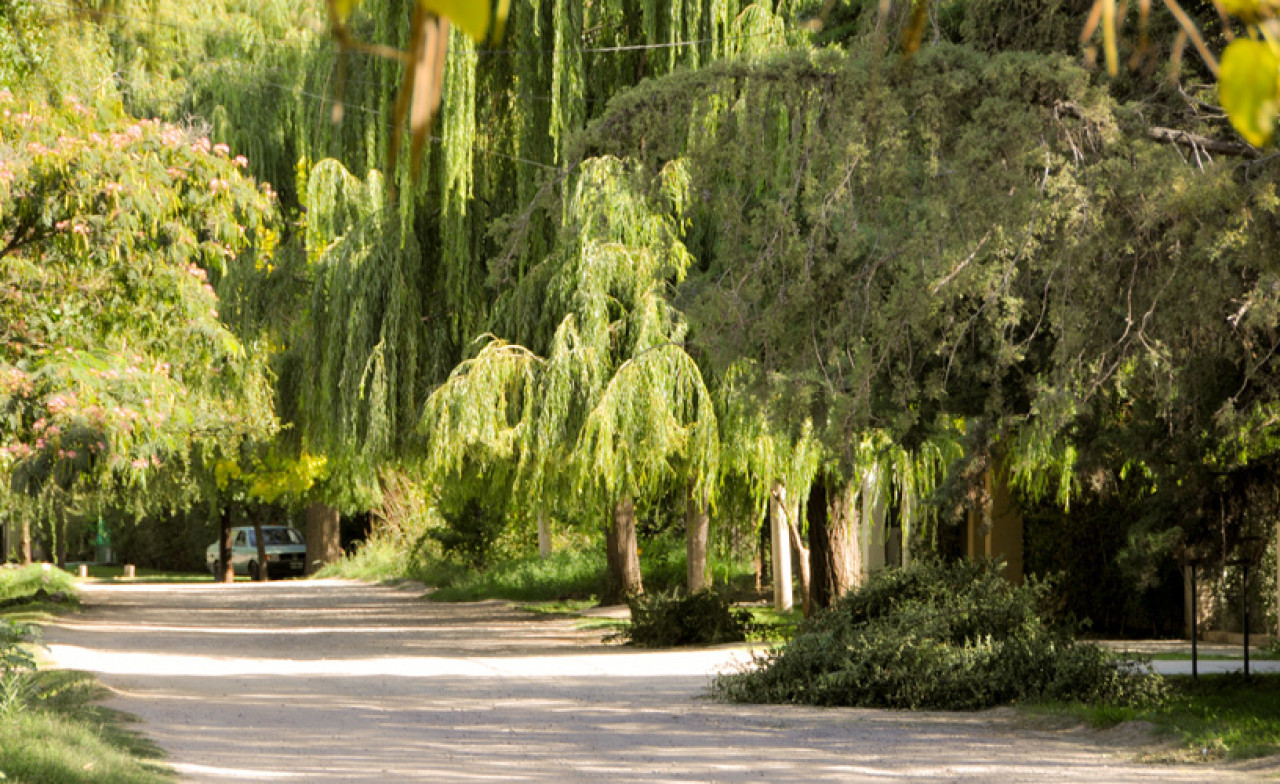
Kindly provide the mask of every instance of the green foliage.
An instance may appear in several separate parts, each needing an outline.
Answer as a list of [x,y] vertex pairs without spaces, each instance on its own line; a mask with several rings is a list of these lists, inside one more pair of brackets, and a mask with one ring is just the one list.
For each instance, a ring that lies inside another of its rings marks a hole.
[[25,646],[37,640],[38,628],[31,625],[18,623],[7,619],[0,627],[0,721],[12,720],[20,712],[25,709],[32,696],[29,677],[36,669],[35,658]]
[[506,525],[505,509],[491,507],[487,500],[471,497],[441,514],[447,526],[431,530],[428,534],[438,542],[445,556],[455,558],[468,567],[483,570],[490,564],[495,543],[502,534]]
[[1151,761],[1172,762],[1194,761],[1203,762],[1224,759],[1245,759],[1276,754],[1280,749],[1280,675],[1274,673],[1254,674],[1247,680],[1238,674],[1202,675],[1195,679],[1188,676],[1167,677],[1168,698],[1159,704],[1145,707],[1125,707],[1061,702],[1037,704],[1029,707],[1033,712],[1063,714],[1084,720],[1095,726],[1109,727],[1123,721],[1149,722],[1162,732],[1176,738],[1176,748],[1148,755]]
[[13,782],[48,784],[167,784],[173,781],[173,774],[158,762],[159,750],[126,728],[123,715],[92,704],[104,696],[105,691],[84,674],[65,671],[46,671],[34,676],[30,685],[34,696],[27,709],[16,715],[0,718],[0,770]]
[[938,708],[968,710],[1038,698],[1073,699],[1119,704],[1144,704],[1162,699],[1162,680],[1092,645],[1074,642],[1041,612],[1050,594],[1046,584],[1012,585],[1001,576],[998,563],[918,561],[903,569],[883,571],[805,624],[790,643],[763,656],[751,670],[720,677],[714,687],[718,696],[737,701],[905,708]]
[[752,630],[752,616],[749,611],[734,608],[730,599],[724,594],[713,591],[703,591],[683,596],[679,592],[651,594],[628,598],[632,621],[619,635],[629,643],[643,647],[669,647],[716,644],[745,641]]
[[436,588],[429,596],[434,601],[473,601],[497,598],[515,601],[543,601],[600,596],[605,586],[605,561],[603,552],[598,550],[582,551],[566,551],[553,553],[547,560],[532,556],[497,563],[482,572],[451,566],[444,562],[429,564],[421,574],[421,579]]
[[441,477],[459,471],[466,459],[513,467],[518,494],[533,496],[531,505],[549,503],[557,491],[569,491],[583,507],[603,512],[624,495],[658,493],[668,482],[690,480],[706,495],[712,490],[719,455],[714,407],[695,361],[683,349],[685,325],[666,297],[667,287],[683,278],[691,259],[679,238],[680,206],[685,197],[680,167],[664,168],[658,192],[650,195],[631,166],[605,157],[578,166],[556,252],[540,264],[502,306],[505,326],[526,342],[527,348],[491,338],[476,357],[461,364],[427,401],[422,427],[429,437],[430,466]]
[[[35,494],[52,485],[68,491],[79,483],[102,490],[143,486],[157,475],[174,477],[202,452],[233,451],[245,437],[269,434],[275,428],[263,354],[242,342],[219,321],[213,285],[230,258],[270,253],[274,242],[271,194],[240,173],[242,160],[181,128],[152,121],[129,122],[69,99],[63,107],[22,101],[3,90],[0,137],[15,146],[0,163],[0,320],[7,327],[0,349],[0,469],[13,475],[16,487]],[[170,481],[172,493],[182,496],[188,483]]]
[[72,575],[60,569],[52,568],[46,571],[44,565],[33,564],[24,567],[0,566],[0,601],[11,601],[33,596],[42,591],[48,594],[60,593],[69,597],[74,597],[76,593],[75,581]]
[[411,475],[386,470],[381,477],[380,503],[373,509],[370,533],[355,551],[336,563],[328,565],[320,572],[320,576],[371,580],[422,579],[425,565],[439,560],[441,554],[428,532],[443,525],[434,495]]

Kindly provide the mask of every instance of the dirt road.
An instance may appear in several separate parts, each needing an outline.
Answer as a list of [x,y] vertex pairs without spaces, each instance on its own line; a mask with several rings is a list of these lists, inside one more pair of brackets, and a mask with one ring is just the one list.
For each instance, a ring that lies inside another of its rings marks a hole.
[[646,653],[598,645],[598,635],[576,631],[569,620],[535,618],[498,603],[451,605],[422,602],[416,592],[348,582],[318,581],[225,585],[89,585],[84,590],[85,611],[46,629],[46,639],[59,666],[95,671],[116,694],[107,704],[143,718],[142,730],[168,752],[183,781],[214,784],[229,782],[602,782],[969,782],[989,784],[1064,782],[1254,782],[1272,780],[1269,772],[1190,766],[1146,766],[1127,762],[1134,749],[1107,744],[1108,736],[1084,730],[1036,731],[1020,728],[1008,713],[944,714],[717,704],[700,698],[711,674],[736,655],[728,650]]

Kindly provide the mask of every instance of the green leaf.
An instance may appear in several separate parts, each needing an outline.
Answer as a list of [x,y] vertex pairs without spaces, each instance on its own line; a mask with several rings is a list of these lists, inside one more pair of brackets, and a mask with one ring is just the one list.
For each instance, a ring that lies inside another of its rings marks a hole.
[[1236,130],[1251,144],[1262,146],[1269,143],[1273,132],[1280,96],[1280,61],[1269,44],[1247,39],[1237,39],[1228,46],[1222,57],[1219,79],[1219,99]]

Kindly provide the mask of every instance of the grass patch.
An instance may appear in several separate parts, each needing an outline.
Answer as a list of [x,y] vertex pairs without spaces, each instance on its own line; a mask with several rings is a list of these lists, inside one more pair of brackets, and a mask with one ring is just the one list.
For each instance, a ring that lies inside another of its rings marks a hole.
[[0,602],[34,596],[42,590],[49,594],[59,593],[74,596],[76,588],[75,578],[70,574],[56,567],[51,567],[46,571],[42,564],[33,564],[23,567],[0,567]]
[[441,561],[427,567],[419,579],[437,588],[429,597],[437,601],[472,601],[496,598],[522,602],[539,602],[571,599],[587,600],[600,594],[604,586],[604,553],[592,551],[561,551],[544,560],[534,556],[499,563],[484,571],[477,571],[446,561]]
[[804,619],[802,611],[798,609],[787,611],[779,611],[770,605],[749,605],[744,607],[752,615],[751,630],[748,636],[748,640],[760,642],[783,642],[792,638]]
[[23,567],[0,567],[0,618],[22,622],[37,622],[44,621],[57,614],[79,607],[75,578],[63,570],[52,566],[47,572],[41,564],[33,564]]
[[[1143,656],[1146,658],[1159,661],[1192,661],[1191,653],[1171,652],[1163,652]],[[1200,653],[1197,658],[1201,661],[1243,661],[1243,654],[1206,654]],[[1280,655],[1264,649],[1250,651],[1250,661],[1267,661],[1280,660]]]
[[1140,707],[1096,706],[1077,703],[1047,703],[1029,706],[1030,712],[1068,716],[1100,728],[1108,728],[1126,721],[1147,721],[1178,742],[1178,751],[1152,756],[1153,761],[1244,759],[1280,753],[1280,673],[1254,674],[1247,680],[1240,673],[1204,675],[1197,679],[1186,676],[1167,676],[1169,698],[1158,706]]
[[517,605],[516,609],[534,614],[547,615],[575,616],[596,605],[592,599],[567,599],[560,600],[528,603]]
[[158,762],[159,750],[128,728],[126,716],[93,704],[104,692],[88,675],[66,671],[46,671],[27,675],[32,683],[32,696],[26,709],[0,717],[0,768],[5,784],[170,784],[176,777]]
[[315,578],[332,578],[362,580],[372,582],[385,582],[404,579],[424,580],[421,564],[407,544],[385,537],[365,541],[354,553],[348,554],[338,561],[324,566],[315,574]]
[[[180,583],[213,582],[213,577],[210,572],[176,572],[138,567],[135,571],[135,578],[129,582],[152,583]],[[89,579],[105,581],[118,581],[123,580],[124,567],[120,565],[95,565],[88,565]],[[247,578],[236,577],[238,580]]]

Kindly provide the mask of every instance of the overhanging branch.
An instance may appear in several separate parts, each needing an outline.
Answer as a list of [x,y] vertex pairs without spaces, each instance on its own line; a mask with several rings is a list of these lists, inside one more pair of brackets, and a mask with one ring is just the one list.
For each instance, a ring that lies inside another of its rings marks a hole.
[[1223,140],[1214,139],[1182,130],[1160,127],[1150,127],[1147,132],[1148,137],[1154,140],[1185,146],[1195,149],[1200,149],[1212,153],[1242,157],[1251,159],[1260,157],[1260,151],[1251,145]]

